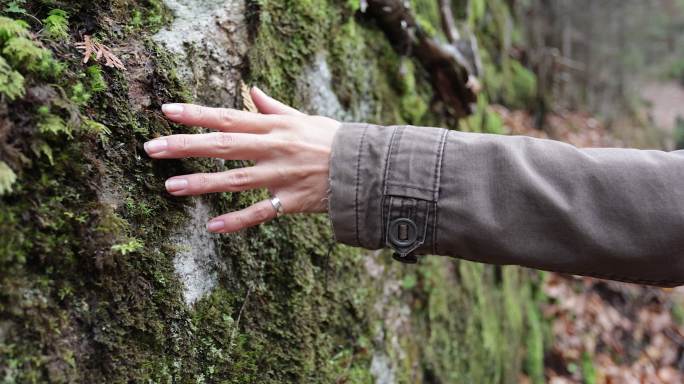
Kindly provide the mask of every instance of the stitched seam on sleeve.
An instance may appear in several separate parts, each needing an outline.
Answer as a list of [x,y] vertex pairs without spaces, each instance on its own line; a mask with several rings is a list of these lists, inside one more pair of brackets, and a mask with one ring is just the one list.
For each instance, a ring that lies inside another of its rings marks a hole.
[[363,147],[366,134],[367,133],[368,125],[365,125],[361,136],[358,148],[357,157],[356,171],[355,188],[355,222],[356,220],[355,231],[356,243],[359,245],[363,245],[360,243],[359,228],[359,183],[360,175],[361,155]]
[[432,235],[433,239],[432,244],[433,253],[436,254],[437,252],[437,230],[439,210],[438,208],[439,198],[439,192],[441,181],[441,171],[445,148],[446,144],[446,140],[449,133],[448,129],[444,131],[441,138],[439,147],[438,152],[438,160],[436,166],[436,176],[434,181],[435,185],[434,194],[434,202],[433,207],[434,207]]
[[432,221],[432,254],[437,254],[437,245],[436,247],[437,239],[437,214],[438,216],[437,202],[433,202],[431,206],[432,210],[433,210]]
[[399,140],[400,141],[403,134],[403,127],[399,126],[395,127],[390,140],[390,145],[386,161],[385,176],[383,183],[383,195],[387,194],[387,190],[386,185],[389,178],[391,174],[391,170],[394,156],[393,152],[398,145]]
[[446,139],[448,131],[447,130],[443,130],[440,140],[437,152],[437,157],[435,166],[435,170],[433,184],[434,195],[433,197],[436,202],[439,197],[439,185],[441,174],[441,167]]
[[387,194],[386,193],[387,177],[388,179],[389,172],[388,172],[390,161],[392,150],[394,146],[395,135],[396,135],[398,129],[394,126],[390,140],[386,157],[385,161],[385,165],[383,183],[383,195]]
[[409,184],[396,183],[392,182],[387,182],[386,185],[410,189],[420,190],[430,192],[434,191],[433,190],[429,188],[422,187],[409,185]]
[[385,160],[382,183],[382,195],[381,200],[382,204],[381,209],[381,225],[382,223],[381,232],[381,244],[385,244],[387,240],[387,236],[389,221],[389,217],[391,213],[392,207],[392,200],[390,197],[389,205],[385,205],[385,199],[387,195],[387,186],[386,186],[388,175],[388,168],[390,160],[392,149],[394,145],[394,139],[397,131],[397,127],[393,127],[392,132],[389,143]]

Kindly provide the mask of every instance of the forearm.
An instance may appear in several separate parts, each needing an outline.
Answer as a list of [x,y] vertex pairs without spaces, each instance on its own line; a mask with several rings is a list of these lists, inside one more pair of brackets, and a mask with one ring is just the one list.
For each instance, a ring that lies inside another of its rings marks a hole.
[[[579,149],[560,142],[522,137],[476,134],[417,127],[387,127],[347,124],[336,135],[332,155],[330,212],[336,235],[341,242],[373,249],[388,246],[406,252],[441,254],[489,263],[522,265],[542,269],[660,285],[678,285],[684,281],[684,155],[675,152],[645,151],[626,149]],[[406,220],[392,225],[403,217],[415,224],[415,241],[412,224],[408,224],[410,245],[398,246],[389,234],[406,233]]]

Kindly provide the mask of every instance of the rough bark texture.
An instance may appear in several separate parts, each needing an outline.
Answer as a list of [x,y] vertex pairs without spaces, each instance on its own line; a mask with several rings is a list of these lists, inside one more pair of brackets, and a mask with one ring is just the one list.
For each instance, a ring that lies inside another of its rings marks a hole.
[[[243,207],[266,196],[263,191],[184,198],[168,196],[162,182],[171,175],[239,167],[242,163],[205,160],[153,161],[146,157],[141,144],[158,135],[198,131],[169,123],[159,113],[162,102],[189,101],[216,106],[239,107],[239,81],[254,84],[305,111],[348,120],[449,126],[456,123],[435,104],[430,78],[419,62],[399,56],[378,26],[353,2],[314,0],[119,0],[112,2],[12,2],[0,20],[0,46],[7,68],[0,65],[0,348],[0,383],[62,382],[259,383],[279,382],[364,383],[516,382],[525,354],[531,370],[540,365],[541,329],[534,304],[534,276],[515,268],[498,269],[437,257],[424,258],[418,266],[404,266],[392,261],[390,255],[334,246],[327,216],[288,216],[238,234],[218,237],[204,232],[204,223],[213,215]],[[92,36],[120,58],[127,70],[106,67],[93,58],[85,65],[75,45],[86,35]],[[68,27],[63,34],[45,19],[57,7],[68,14]],[[424,22],[429,22],[438,3],[422,1],[416,8]],[[32,54],[16,54],[17,38]]]

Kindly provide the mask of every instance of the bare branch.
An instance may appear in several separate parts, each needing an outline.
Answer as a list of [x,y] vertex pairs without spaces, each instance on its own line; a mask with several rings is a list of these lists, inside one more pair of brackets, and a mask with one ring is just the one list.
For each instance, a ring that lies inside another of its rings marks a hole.
[[452,29],[446,33],[453,39],[453,44],[445,44],[433,38],[420,27],[411,13],[402,0],[367,0],[367,5],[366,13],[375,19],[395,48],[400,54],[416,57],[430,74],[433,85],[439,97],[447,106],[455,117],[463,117],[471,113],[471,106],[476,100],[476,92],[478,87],[471,85],[479,83],[471,78],[477,76],[476,53],[470,41],[460,39],[451,14]]
[[447,38],[452,45],[460,39],[460,35],[456,26],[455,20],[453,14],[450,0],[439,0],[440,6],[440,12],[442,20],[444,30]]

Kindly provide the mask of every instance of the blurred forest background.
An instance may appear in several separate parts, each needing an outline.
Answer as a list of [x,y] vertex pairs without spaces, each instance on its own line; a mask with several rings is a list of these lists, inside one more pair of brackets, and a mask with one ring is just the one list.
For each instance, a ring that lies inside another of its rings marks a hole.
[[[543,1],[517,2],[516,14],[524,30],[527,50],[524,59],[534,70],[539,80],[540,104],[538,112],[543,113],[550,106],[556,110],[586,110],[601,118],[618,137],[630,141],[630,145],[664,145],[671,149],[679,135],[673,138],[678,114],[682,113],[681,87],[683,80],[684,23],[681,1]],[[664,135],[659,135],[648,128],[665,129]],[[629,127],[636,127],[631,133]]]
[[684,0],[0,0],[0,383],[284,383],[672,383],[684,381],[684,292],[533,271],[511,266],[499,267],[431,256],[410,267],[393,261],[390,254],[335,246],[326,216],[288,216],[230,236],[212,236],[203,227],[213,215],[241,208],[266,197],[265,191],[218,194],[190,199],[170,197],[163,189],[163,180],[175,174],[219,171],[245,164],[204,159],[158,162],[145,157],[141,143],[161,135],[199,131],[167,122],[158,111],[163,102],[178,101],[243,108],[243,84],[253,84],[305,112],[349,121],[436,126],[482,133],[519,134],[563,140],[579,146],[627,146],[658,149],[684,148]]
[[[571,0],[510,1],[519,30],[510,32],[510,55],[534,72],[536,79],[536,101],[525,105],[526,112],[521,112],[504,98],[495,100],[504,105],[494,107],[503,116],[509,132],[563,140],[579,146],[622,146],[670,150],[684,148],[684,2],[677,0]],[[547,298],[542,305],[550,335],[545,356],[545,379],[553,383],[669,383],[682,381],[684,373],[682,311],[682,291],[656,289],[583,278],[574,278],[551,274],[546,276],[543,290]]]

